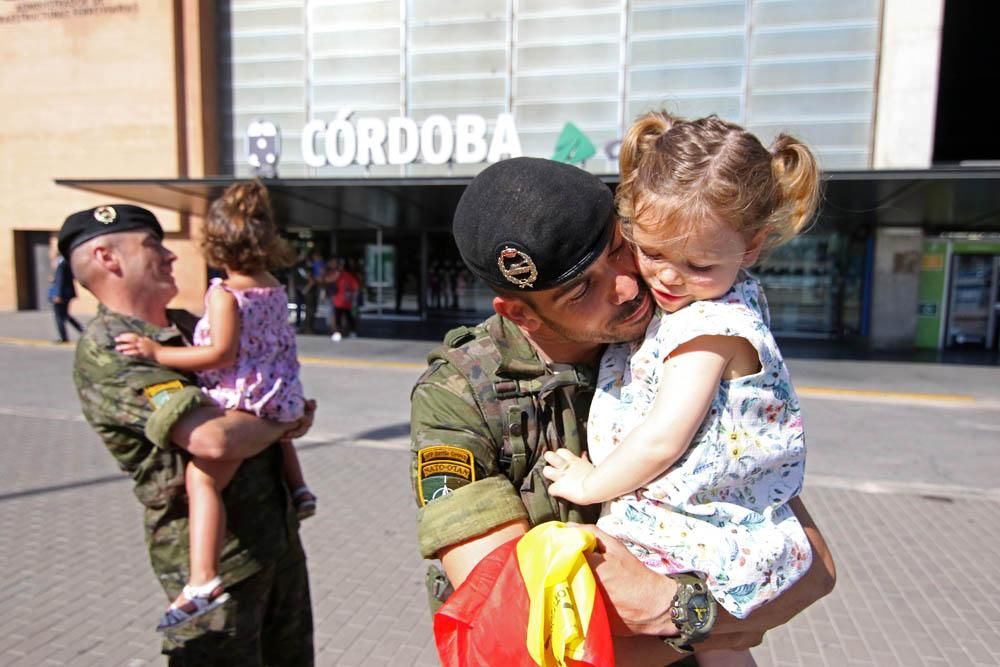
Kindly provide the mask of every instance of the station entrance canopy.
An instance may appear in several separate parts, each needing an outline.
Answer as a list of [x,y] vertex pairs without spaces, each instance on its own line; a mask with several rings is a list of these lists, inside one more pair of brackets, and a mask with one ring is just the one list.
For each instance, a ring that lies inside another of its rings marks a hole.
[[[872,170],[827,172],[823,176],[825,191],[821,210],[823,223],[847,229],[859,227],[921,227],[929,235],[950,232],[988,233],[1000,231],[1000,167],[946,167],[923,170],[876,171]],[[333,179],[329,178],[265,179],[279,221],[289,228],[338,229],[366,229],[449,230],[453,211],[471,177]],[[56,179],[57,184],[103,195],[111,201],[125,200],[199,216],[206,214],[209,205],[228,185],[243,179],[219,177],[198,179]],[[600,177],[611,185],[618,181],[617,175]]]

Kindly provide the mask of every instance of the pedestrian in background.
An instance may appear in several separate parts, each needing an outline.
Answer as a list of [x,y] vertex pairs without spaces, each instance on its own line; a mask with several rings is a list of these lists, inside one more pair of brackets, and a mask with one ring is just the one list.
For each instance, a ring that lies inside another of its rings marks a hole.
[[345,260],[341,259],[336,261],[333,269],[328,275],[326,282],[328,291],[331,295],[331,327],[333,331],[330,339],[338,343],[345,336],[353,338],[357,336],[357,328],[355,314],[356,301],[359,289],[359,281],[349,269]]
[[316,333],[316,315],[323,287],[323,279],[326,267],[326,263],[321,252],[316,249],[311,252],[306,264],[306,282],[303,288],[305,311],[305,327],[304,332],[310,334]]
[[48,299],[52,306],[56,324],[58,336],[57,343],[68,343],[66,324],[69,323],[78,333],[82,333],[83,327],[69,312],[70,302],[77,297],[74,280],[70,264],[60,255],[56,260],[55,268],[50,280],[48,292]]

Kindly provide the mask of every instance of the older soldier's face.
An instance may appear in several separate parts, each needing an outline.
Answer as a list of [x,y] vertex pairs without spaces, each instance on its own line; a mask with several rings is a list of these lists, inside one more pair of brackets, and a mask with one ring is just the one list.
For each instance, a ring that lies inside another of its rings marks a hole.
[[179,292],[172,273],[172,264],[177,258],[153,232],[123,232],[116,244],[127,289],[132,295],[139,296],[152,303],[165,306]]
[[648,289],[641,280],[632,251],[617,227],[605,251],[580,277],[565,285],[531,295],[530,302],[535,313],[550,329],[570,342],[593,343],[622,342],[637,339],[643,335],[654,311],[654,305]]

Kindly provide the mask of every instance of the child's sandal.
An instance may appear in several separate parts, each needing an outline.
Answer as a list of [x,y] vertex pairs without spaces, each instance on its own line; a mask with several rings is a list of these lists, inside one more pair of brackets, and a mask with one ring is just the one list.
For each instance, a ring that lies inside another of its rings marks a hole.
[[317,510],[317,498],[305,485],[295,490],[292,495],[293,503],[296,509],[297,516],[300,521],[313,516]]
[[228,601],[231,596],[224,590],[220,576],[215,578],[203,585],[199,586],[184,585],[181,597],[174,601],[162,616],[156,629],[159,632],[170,631],[182,626],[194,619],[208,613]]

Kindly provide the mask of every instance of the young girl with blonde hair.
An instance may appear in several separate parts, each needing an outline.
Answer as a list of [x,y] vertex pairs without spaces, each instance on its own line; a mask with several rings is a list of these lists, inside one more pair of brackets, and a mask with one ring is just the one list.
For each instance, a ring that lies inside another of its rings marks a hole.
[[[582,504],[608,501],[597,526],[623,541],[646,566],[665,574],[691,572],[703,576],[715,599],[732,615],[742,618],[789,588],[810,568],[812,554],[806,535],[787,503],[802,490],[805,448],[799,402],[770,329],[767,305],[759,283],[746,271],[764,252],[794,237],[810,223],[818,201],[819,183],[816,160],[806,145],[787,135],[778,136],[770,150],[745,129],[714,116],[688,121],[657,111],[638,118],[623,141],[620,155],[621,181],[615,197],[623,231],[635,248],[638,269],[659,309],[641,342],[611,345],[603,356],[588,425],[588,450],[593,464],[563,449],[545,454],[551,494]],[[710,651],[697,654],[701,665],[754,665],[749,651]]]
[[[299,377],[294,331],[288,323],[288,304],[284,286],[268,271],[294,263],[294,254],[277,233],[268,192],[258,180],[232,185],[211,205],[205,224],[201,248],[209,265],[226,269],[226,279],[213,278],[205,297],[206,313],[194,329],[194,347],[170,347],[134,334],[124,334],[116,340],[119,353],[148,358],[162,365],[195,373],[204,391],[225,409],[239,409],[279,422],[295,422],[303,416],[306,403]],[[221,495],[242,461],[208,461],[195,457],[186,465],[185,484],[189,502],[190,581],[163,616],[157,629],[163,631],[175,628],[223,604],[228,598],[217,570],[225,531],[225,510]],[[315,514],[316,499],[304,482],[302,469],[291,441],[281,442],[285,478],[300,520]]]

